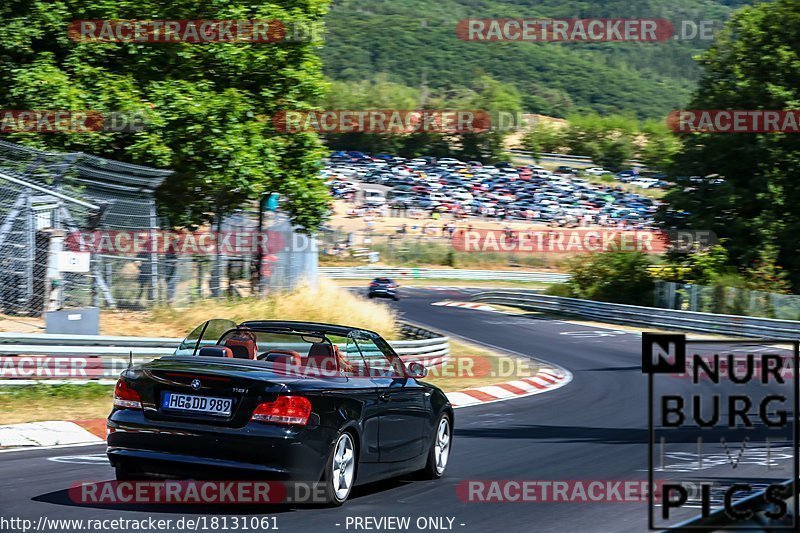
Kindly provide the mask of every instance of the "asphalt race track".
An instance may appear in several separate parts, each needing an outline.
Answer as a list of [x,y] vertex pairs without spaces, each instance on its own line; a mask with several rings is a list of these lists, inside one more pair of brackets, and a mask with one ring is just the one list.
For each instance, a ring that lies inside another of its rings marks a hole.
[[[68,499],[66,489],[76,482],[113,479],[113,471],[103,459],[103,446],[93,446],[0,453],[0,515],[38,520],[39,515],[51,518],[145,518],[149,516],[177,519],[211,512],[219,516],[273,514],[281,531],[355,531],[352,525],[347,529],[347,517],[411,516],[413,522],[419,516],[453,518],[452,529],[458,531],[638,532],[647,530],[647,503],[478,503],[458,500],[455,486],[463,480],[646,480],[648,460],[647,431],[647,378],[641,372],[641,338],[637,334],[561,321],[430,305],[442,299],[466,299],[470,290],[441,291],[404,287],[401,301],[394,303],[406,319],[490,346],[558,364],[573,373],[573,382],[561,389],[536,396],[456,410],[454,446],[445,478],[435,482],[397,480],[356,489],[342,509],[297,508],[259,509],[146,506],[109,508],[77,506]],[[742,461],[739,476],[758,478],[757,465]],[[682,380],[673,380],[676,391],[690,385]],[[679,443],[675,449],[694,449],[694,443]],[[789,469],[776,476],[782,479],[790,477]],[[695,508],[683,512],[688,517],[699,511]],[[72,455],[80,458],[51,460]]]

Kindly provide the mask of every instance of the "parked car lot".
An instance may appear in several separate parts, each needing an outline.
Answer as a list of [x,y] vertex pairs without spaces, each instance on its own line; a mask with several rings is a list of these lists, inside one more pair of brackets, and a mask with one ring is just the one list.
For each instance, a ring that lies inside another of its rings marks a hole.
[[[385,155],[370,157],[358,152],[336,152],[330,157],[323,173],[335,198],[356,199],[359,191],[369,189],[368,183],[392,187],[386,196],[386,208],[402,212],[413,209],[451,213],[458,217],[477,216],[502,220],[524,220],[555,225],[588,225],[650,227],[659,202],[647,196],[625,191],[614,183],[596,184],[582,178],[611,174],[602,168],[592,168],[585,171],[562,166],[556,174],[536,165],[514,166],[507,163],[487,165],[472,161],[466,162],[451,158],[434,159],[429,157],[407,160],[403,158]],[[669,184],[662,180],[643,178],[633,171],[623,171],[617,175],[619,180],[639,184],[644,188],[661,187]]]

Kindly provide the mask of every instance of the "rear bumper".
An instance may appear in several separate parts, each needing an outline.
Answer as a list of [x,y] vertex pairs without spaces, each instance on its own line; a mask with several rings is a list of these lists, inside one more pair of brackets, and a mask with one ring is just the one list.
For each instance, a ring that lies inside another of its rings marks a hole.
[[108,421],[107,455],[112,466],[122,466],[134,472],[206,479],[267,479],[316,482],[321,476],[337,431],[332,428],[313,426],[300,428],[253,422],[239,428],[222,427],[193,423],[148,420],[141,411],[117,410],[110,415]]
[[397,290],[395,289],[390,290],[384,289],[369,289],[368,296],[375,297],[380,297],[393,298],[397,297]]

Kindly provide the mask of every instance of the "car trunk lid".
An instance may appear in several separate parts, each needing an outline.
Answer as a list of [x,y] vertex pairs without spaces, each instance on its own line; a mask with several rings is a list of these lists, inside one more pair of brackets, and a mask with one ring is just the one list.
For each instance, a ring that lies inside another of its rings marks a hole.
[[170,420],[233,427],[243,427],[249,420],[255,407],[261,402],[273,401],[287,384],[303,378],[282,373],[259,361],[224,359],[194,356],[169,356],[144,364],[134,386],[141,396],[145,417],[155,420]]

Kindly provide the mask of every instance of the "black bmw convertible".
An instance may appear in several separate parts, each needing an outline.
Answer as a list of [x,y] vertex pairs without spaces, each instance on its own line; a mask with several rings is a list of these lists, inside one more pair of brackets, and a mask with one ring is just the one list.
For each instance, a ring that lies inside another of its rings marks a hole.
[[452,446],[453,409],[444,393],[435,386],[419,381],[428,371],[416,361],[406,366],[387,342],[376,333],[352,327],[305,322],[255,321],[240,323],[217,319],[199,325],[181,344],[174,354],[124,370],[115,388],[113,409],[108,418],[107,454],[119,481],[151,476],[205,479],[272,479],[280,481],[318,483],[326,503],[340,506],[348,497],[353,485],[413,473],[430,480],[443,476]]

